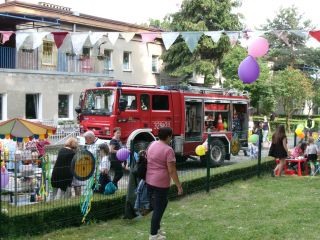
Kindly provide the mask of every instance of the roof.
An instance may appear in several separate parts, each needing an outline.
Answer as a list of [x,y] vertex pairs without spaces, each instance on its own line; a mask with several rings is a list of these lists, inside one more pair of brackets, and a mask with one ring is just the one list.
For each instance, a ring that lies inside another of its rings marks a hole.
[[65,8],[59,9],[41,5],[37,4],[32,4],[23,2],[15,1],[11,1],[6,3],[0,4],[0,12],[5,12],[13,14],[22,14],[52,18],[59,18],[61,23],[63,22],[68,23],[77,24],[94,28],[98,28],[102,30],[116,31],[123,32],[157,32],[162,31],[157,28],[151,28],[129,23],[108,19],[80,13],[76,13],[68,10],[70,8]]
[[0,29],[2,30],[9,31],[16,30],[16,25],[26,24],[28,23],[32,24],[32,28],[34,28],[37,23],[41,24],[42,28],[44,25],[45,27],[50,26],[55,26],[60,25],[59,20],[59,19],[54,18],[42,17],[33,15],[17,14],[9,13],[5,12],[1,13],[0,11],[0,19],[1,25]]

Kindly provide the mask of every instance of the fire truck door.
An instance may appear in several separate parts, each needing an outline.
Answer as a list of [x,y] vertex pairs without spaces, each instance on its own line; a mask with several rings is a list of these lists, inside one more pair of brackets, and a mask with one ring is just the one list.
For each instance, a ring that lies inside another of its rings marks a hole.
[[153,134],[158,135],[158,129],[162,127],[173,127],[173,113],[171,101],[171,95],[167,94],[154,94],[153,96],[152,94],[151,109],[151,127],[153,131]]
[[203,127],[203,118],[204,120],[203,113],[203,104],[201,99],[190,99],[186,98],[185,101],[185,140],[188,141],[192,142],[197,141],[202,141]]
[[150,117],[151,113],[150,104],[150,95],[146,94],[141,94],[140,97],[140,107],[139,105],[140,111],[139,109],[140,115],[140,120],[141,118],[140,124],[140,128],[151,128]]
[[125,111],[121,112],[121,113],[117,120],[118,121],[118,125],[121,129],[122,138],[127,138],[131,133],[133,131],[136,129],[140,128],[140,122],[141,118],[138,109],[137,99],[137,95],[135,94],[128,94],[124,93],[121,97],[127,101],[127,105]]

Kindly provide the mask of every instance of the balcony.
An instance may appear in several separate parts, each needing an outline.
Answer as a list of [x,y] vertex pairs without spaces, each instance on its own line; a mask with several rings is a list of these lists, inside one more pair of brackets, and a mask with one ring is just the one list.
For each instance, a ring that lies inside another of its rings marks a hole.
[[100,74],[109,77],[113,77],[113,71],[108,69],[108,63],[104,57],[90,56],[78,56],[68,53],[63,53],[58,50],[56,52],[48,53],[40,52],[37,50],[29,50],[23,49],[16,52],[16,48],[4,47],[0,47],[0,68],[8,69],[31,70],[35,70],[52,72],[73,73]]

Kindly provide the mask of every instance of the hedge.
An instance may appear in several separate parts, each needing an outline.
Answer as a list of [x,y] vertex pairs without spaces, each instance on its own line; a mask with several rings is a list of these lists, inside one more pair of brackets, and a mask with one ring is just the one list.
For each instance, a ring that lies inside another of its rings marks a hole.
[[[81,224],[82,216],[80,212],[79,204],[74,204],[76,205],[61,206],[27,214],[11,216],[0,214],[0,238],[5,237],[26,236],[41,234],[58,229],[74,226],[80,226]],[[87,218],[93,221],[104,221],[121,216],[124,212],[125,202],[126,195],[124,194],[115,197],[111,199],[109,198],[93,200],[91,210]],[[229,182],[239,179],[246,179],[257,175],[257,166],[256,162],[249,161],[248,163],[235,165],[230,167],[230,171],[228,168],[216,171],[217,173],[210,175],[210,188],[215,188],[223,185]],[[189,194],[200,191],[203,191],[207,180],[205,175],[198,178],[187,180],[183,182],[184,193]],[[274,161],[267,159],[261,163],[261,173],[269,172],[275,165]],[[172,186],[169,192],[170,199],[177,198],[176,190],[175,186]]]
[[[280,124],[286,125],[286,119],[284,118],[276,118],[276,120],[271,122],[269,120],[270,127],[272,132],[275,131],[276,127]],[[290,128],[291,132],[294,132],[298,124],[305,124],[306,117],[305,115],[305,119],[290,119]],[[315,123],[313,130],[318,131],[320,128],[320,118],[313,118],[313,119]],[[254,121],[263,121],[263,117],[253,117]]]

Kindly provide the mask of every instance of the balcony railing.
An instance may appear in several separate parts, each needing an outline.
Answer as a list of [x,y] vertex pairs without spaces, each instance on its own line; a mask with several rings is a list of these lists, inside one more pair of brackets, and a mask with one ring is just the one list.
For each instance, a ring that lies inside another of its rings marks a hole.
[[61,52],[59,51],[55,53],[42,53],[36,50],[19,50],[17,53],[15,48],[4,47],[0,47],[0,68],[22,69],[29,70],[54,71],[58,72],[79,73],[90,73],[101,74],[105,75],[109,77],[113,77],[113,71],[109,69],[109,65],[106,59],[102,57],[93,56],[89,57],[85,56],[78,56]]

